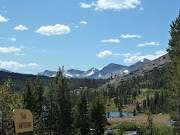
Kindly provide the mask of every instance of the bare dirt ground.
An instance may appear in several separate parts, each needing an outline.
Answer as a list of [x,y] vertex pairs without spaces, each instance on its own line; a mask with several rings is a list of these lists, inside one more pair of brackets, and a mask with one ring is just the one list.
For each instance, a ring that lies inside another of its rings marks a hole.
[[[111,125],[115,124],[127,122],[131,122],[136,123],[139,125],[146,125],[147,123],[148,116],[145,114],[139,114],[134,117],[125,117],[109,118],[107,119],[108,123],[113,124]],[[169,114],[158,114],[156,115],[152,115],[153,119],[153,123],[155,126],[160,125],[164,125],[168,124],[169,118],[170,118]]]

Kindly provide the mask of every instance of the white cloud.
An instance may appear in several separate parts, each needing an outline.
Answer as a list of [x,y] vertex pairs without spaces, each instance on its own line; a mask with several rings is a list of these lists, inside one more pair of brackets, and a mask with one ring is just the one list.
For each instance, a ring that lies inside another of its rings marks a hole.
[[157,42],[158,43],[154,42],[147,42],[143,44],[139,44],[138,47],[148,46],[152,46],[161,45]]
[[73,26],[76,28],[78,28],[78,26]]
[[166,51],[158,50],[160,51],[156,51],[155,54],[158,55],[163,55],[167,53]]
[[20,25],[15,27],[14,26],[14,30],[25,31],[23,30],[28,30],[28,28],[26,26]]
[[129,34],[125,35],[121,35],[122,38],[141,38],[141,35],[132,35]]
[[108,50],[104,50],[106,51],[101,52],[96,56],[99,58],[104,58],[108,56],[112,55],[112,52]]
[[139,10],[143,11],[145,9],[142,7],[140,7]]
[[112,55],[119,56],[130,57],[132,55],[129,53],[122,54],[116,53],[115,53]]
[[15,53],[16,56],[24,56],[26,54],[22,53]]
[[149,55],[143,55],[145,56],[142,55],[140,56],[141,53],[132,54],[130,57],[124,59],[124,63],[133,63],[143,60],[145,58],[151,60],[153,60],[161,56],[166,54],[168,52],[160,50],[158,51],[156,51],[153,55],[147,54]]
[[99,57],[97,58],[102,58],[113,55],[116,56],[123,56],[127,58],[133,55],[129,53],[119,54],[121,53],[112,53],[112,52],[108,50],[104,50],[106,51],[100,52],[97,56]]
[[1,40],[5,40],[16,41],[16,38],[10,38],[0,37]]
[[85,21],[81,21],[80,24],[87,24],[87,22]]
[[109,39],[105,40],[102,40],[100,41],[105,43],[108,42],[116,43],[119,43],[121,41],[118,39]]
[[138,4],[139,5],[141,4],[140,0],[97,0],[96,2],[89,5],[90,4],[87,4],[83,3],[83,6],[85,7],[82,7],[82,3],[81,6],[82,8],[91,8],[93,6],[96,8],[94,9],[95,11],[100,10],[104,10],[111,9],[118,10],[118,11],[122,9],[136,8]]
[[0,22],[6,22],[10,19],[8,18],[3,17],[0,13]]
[[30,63],[27,65],[32,67],[34,67],[32,68],[39,66],[35,63]]
[[92,5],[90,4],[80,3],[81,7],[84,8],[91,8]]
[[24,47],[17,48],[12,46],[10,47],[0,47],[0,53],[6,53],[17,52],[22,51],[20,50]]
[[13,69],[17,69],[26,67],[26,65],[18,63],[19,62],[11,61],[1,61],[0,59],[0,68],[4,68]]
[[15,70],[21,68],[30,67],[34,67],[32,68],[39,66],[35,63],[30,63],[26,65],[27,64],[22,64],[18,62],[14,61],[4,61],[0,60],[0,68],[7,69],[14,69]]
[[16,38],[9,38],[10,41],[16,41]]
[[53,26],[51,25],[47,26],[43,26],[36,30],[35,32],[39,33],[43,35],[49,36],[54,35],[61,35],[68,34],[70,32],[70,28],[67,26],[59,24],[57,24]]

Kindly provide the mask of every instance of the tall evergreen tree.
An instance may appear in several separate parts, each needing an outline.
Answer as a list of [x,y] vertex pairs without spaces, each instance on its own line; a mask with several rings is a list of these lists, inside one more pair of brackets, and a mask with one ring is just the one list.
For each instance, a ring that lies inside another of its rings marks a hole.
[[72,131],[72,121],[73,123],[72,114],[72,105],[70,93],[70,88],[67,81],[65,76],[64,73],[64,69],[59,68],[59,70],[56,75],[54,79],[54,86],[56,97],[56,104],[57,108],[56,113],[56,123],[55,121],[57,131],[56,132],[57,134],[70,135]]
[[180,134],[180,87],[179,83],[180,79],[180,13],[178,17],[175,21],[174,20],[170,26],[171,28],[170,32],[171,38],[169,41],[169,46],[167,50],[169,54],[170,58],[172,62],[168,65],[168,72],[169,92],[170,90],[169,94],[171,98],[170,102],[172,114],[171,112],[171,118],[176,121],[175,126],[175,134]]
[[54,130],[55,122],[54,124],[55,118],[55,109],[56,111],[55,106],[56,108],[55,103],[55,93],[54,86],[52,81],[50,81],[50,82],[47,89],[46,94],[46,99],[45,97],[46,101],[46,106],[48,110],[48,112],[46,124],[48,128],[49,132],[49,135],[51,135]]
[[34,103],[33,109],[35,109],[32,111],[36,112],[36,113],[38,116],[39,118],[42,114],[43,110],[43,103],[44,103],[43,101],[44,97],[43,99],[44,90],[42,77],[39,75],[38,75],[34,83],[33,89]]
[[84,91],[81,91],[79,97],[78,97],[75,109],[75,126],[80,129],[81,135],[87,135],[89,131],[89,116],[88,112],[87,99],[85,95]]
[[137,101],[136,105],[136,109],[139,113],[140,109],[139,104]]
[[44,105],[44,96],[43,98],[44,90],[43,81],[41,76],[39,74],[36,78],[36,79],[33,85],[33,95],[34,99],[33,97],[34,101],[33,108],[32,112],[33,110],[34,122],[34,133],[38,135],[43,135],[44,133],[44,126],[45,126],[43,122],[44,117],[43,116],[44,108],[43,103]]
[[94,128],[97,135],[102,135],[104,133],[104,129],[106,124],[106,119],[105,110],[105,106],[102,96],[97,96],[99,97],[96,97],[91,106],[90,110],[90,114],[91,118],[92,126]]
[[31,112],[33,109],[34,101],[33,92],[32,85],[30,79],[31,78],[27,78],[23,92],[23,97],[25,105],[25,108],[30,110]]

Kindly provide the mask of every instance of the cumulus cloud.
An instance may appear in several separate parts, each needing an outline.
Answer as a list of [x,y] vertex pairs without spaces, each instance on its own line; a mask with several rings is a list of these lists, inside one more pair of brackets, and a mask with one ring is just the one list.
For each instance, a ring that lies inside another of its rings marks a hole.
[[90,4],[80,3],[81,7],[84,8],[91,8],[92,5]]
[[122,54],[118,53],[114,53],[113,55],[118,56],[130,57],[132,55],[130,53],[126,53]]
[[104,50],[106,51],[101,52],[96,56],[99,58],[103,58],[109,56],[113,56],[111,55],[116,56],[123,56],[127,58],[133,55],[129,53],[119,54],[121,53],[112,53],[112,52],[108,50]]
[[10,41],[16,41],[16,38],[9,38]]
[[112,52],[108,50],[104,50],[106,51],[101,52],[96,56],[99,58],[104,58],[108,56],[112,55]]
[[155,60],[153,59],[159,58],[159,57],[164,55],[168,53],[167,52],[162,50],[157,51],[153,54],[143,55],[141,55],[141,52],[131,53],[123,53],[125,54],[117,53],[112,53],[112,52],[108,50],[104,50],[106,51],[103,51],[98,54],[97,55],[98,58],[104,58],[110,56],[123,56],[125,57],[124,62],[125,63],[134,63],[140,61],[144,59]]
[[4,61],[0,60],[0,68],[7,69],[12,69],[16,70],[20,68],[30,67],[34,67],[33,68],[39,65],[35,64],[37,63],[24,64],[18,63],[20,62],[12,61]]
[[83,8],[87,7],[85,8],[91,8],[93,6],[95,7],[95,11],[100,10],[104,10],[111,9],[118,10],[118,11],[122,9],[136,8],[138,4],[139,5],[141,4],[140,0],[97,0],[96,2],[89,5],[90,4],[84,4],[86,3],[81,4],[82,9]]
[[30,63],[27,65],[32,67],[34,67],[32,68],[39,66],[35,63]]
[[108,42],[115,43],[119,43],[121,41],[118,39],[109,39],[105,40],[102,40],[100,41],[105,43]]
[[5,40],[16,41],[16,38],[10,38],[0,37],[0,39]]
[[23,30],[28,30],[28,28],[26,26],[20,25],[15,27],[14,26],[14,30],[25,31]]
[[145,55],[140,55],[141,53],[140,52],[133,54],[127,58],[124,59],[124,63],[134,63],[144,59],[145,58],[151,60],[153,60],[157,58],[166,54],[167,52],[162,50],[158,50],[160,51],[156,51],[152,56],[151,54]]
[[87,22],[85,21],[81,21],[80,24],[87,24]]
[[17,48],[12,46],[10,47],[0,47],[0,53],[6,53],[17,52],[22,51],[20,50],[24,47]]
[[26,65],[24,64],[20,64],[19,62],[11,61],[1,61],[0,59],[0,68],[4,68],[13,69],[17,69],[26,67]]
[[145,42],[147,43],[139,44],[138,47],[148,46],[152,46],[161,45],[157,42],[158,43],[154,42]]
[[141,35],[132,35],[129,34],[125,35],[121,35],[122,38],[141,38]]
[[49,36],[54,35],[61,35],[68,34],[70,32],[70,28],[67,26],[59,24],[57,24],[53,26],[51,25],[47,26],[43,26],[36,30],[35,32],[39,33],[43,35]]
[[0,13],[0,22],[6,22],[10,19],[8,18],[3,17]]

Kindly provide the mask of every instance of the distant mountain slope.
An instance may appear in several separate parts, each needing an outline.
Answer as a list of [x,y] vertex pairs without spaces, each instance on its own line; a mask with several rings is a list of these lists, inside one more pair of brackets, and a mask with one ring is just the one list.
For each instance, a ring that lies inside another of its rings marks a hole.
[[101,70],[90,76],[90,78],[109,78],[105,76],[109,75],[108,76],[115,71],[121,70],[127,67],[127,66],[117,64],[111,63],[110,64],[106,66]]
[[131,71],[149,62],[151,61],[147,59],[142,59],[144,60],[139,61],[132,65],[128,67],[127,68],[128,71]]
[[126,81],[126,80],[131,78],[134,77],[140,76],[145,74],[146,73],[150,72],[156,69],[160,69],[166,66],[167,62],[168,63],[172,61],[170,60],[168,54],[165,55],[160,57],[156,59],[141,66],[133,70],[127,74],[126,74],[119,78],[111,80],[111,81],[107,83],[109,84],[120,84],[122,82]]
[[56,73],[56,71],[45,70],[44,72],[38,73],[43,76],[54,77]]
[[[95,78],[93,79],[101,78],[106,79],[111,77],[111,74],[118,76],[122,76],[124,72],[125,73],[129,72],[137,68],[138,67],[139,67],[146,63],[150,62],[150,60],[146,59],[144,59],[140,61],[135,63],[136,64],[131,65],[128,67],[126,66],[113,63],[111,63],[106,66],[100,70],[99,70],[96,68],[92,68],[86,71],[76,70],[77,69],[72,69],[65,71],[66,77],[69,78]],[[41,75],[50,77],[54,77],[56,73],[56,71],[52,71],[46,70],[44,72],[40,73]]]
[[99,71],[99,70],[95,68],[92,68],[86,71],[82,74],[81,73],[80,78],[86,78],[84,77],[88,78],[92,78],[90,76],[94,75],[95,73]]
[[[136,62],[136,63],[129,66],[120,70],[112,72],[112,74],[117,76],[118,77],[119,76],[123,76],[121,75],[126,74],[135,69],[151,61],[147,59],[143,59],[143,60]],[[106,78],[110,78],[110,74],[106,76],[103,77]]]
[[71,77],[74,78],[79,78],[80,75],[81,77],[81,73],[82,75],[85,71],[78,70],[72,69],[65,71],[66,75],[66,77],[71,78]]

